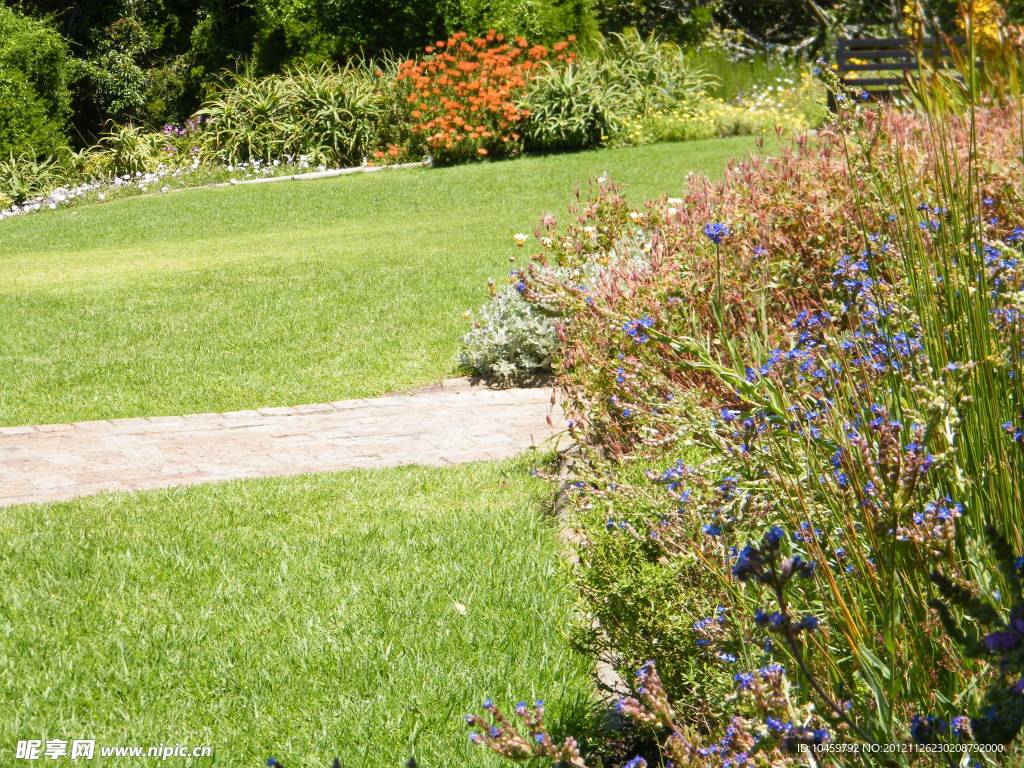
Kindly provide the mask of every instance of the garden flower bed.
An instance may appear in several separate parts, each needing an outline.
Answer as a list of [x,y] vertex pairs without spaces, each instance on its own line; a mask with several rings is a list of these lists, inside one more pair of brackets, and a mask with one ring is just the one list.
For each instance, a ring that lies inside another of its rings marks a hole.
[[[565,230],[547,220],[538,233],[542,251],[510,281],[534,312],[555,316],[559,340],[554,366],[579,445],[572,523],[581,533],[577,579],[587,619],[577,629],[580,643],[636,680],[636,695],[618,706],[652,741],[630,768],[661,754],[678,766],[804,766],[815,749],[817,765],[967,765],[1013,765],[1024,715],[1021,648],[1024,479],[1024,276],[1021,271],[1024,215],[1020,103],[1015,93],[1004,108],[953,83],[919,94],[918,111],[846,109],[832,129],[774,155],[732,165],[721,183],[695,179],[685,195],[635,207],[603,183]],[[510,720],[489,702],[483,717],[471,716],[475,740],[509,757],[543,756],[575,766],[588,764],[573,742],[550,738],[534,708],[520,704]]]
[[91,148],[55,150],[44,156],[28,150],[0,158],[0,219],[120,195],[221,182],[240,174],[248,178],[291,174],[306,168],[332,168],[417,162],[427,159],[443,164],[514,157],[527,152],[541,153],[738,135],[804,131],[820,118],[822,94],[805,71],[798,81],[773,83],[729,103],[708,95],[713,82],[678,46],[634,33],[617,35],[585,54],[577,52],[574,35],[548,46],[491,31],[476,38],[460,32],[426,46],[419,56],[406,60],[357,61],[344,66],[308,66],[261,78],[238,73],[226,78],[194,115],[180,125],[166,125],[159,131],[133,124],[111,125]]

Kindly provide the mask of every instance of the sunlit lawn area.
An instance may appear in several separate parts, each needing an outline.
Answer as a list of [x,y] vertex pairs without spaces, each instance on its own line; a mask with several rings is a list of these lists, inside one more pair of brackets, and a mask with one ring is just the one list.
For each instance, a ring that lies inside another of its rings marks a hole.
[[72,503],[6,509],[0,517],[0,571],[5,588],[0,601],[0,704],[4,726],[0,754],[13,755],[17,739],[96,739],[98,745],[210,744],[216,758],[193,763],[204,766],[261,766],[274,755],[287,767],[325,768],[336,754],[345,766],[401,766],[413,755],[423,768],[500,765],[470,743],[461,717],[489,694],[505,702],[544,696],[554,721],[579,732],[592,700],[587,659],[572,652],[564,636],[573,599],[556,547],[552,521],[541,512],[545,484],[529,478],[530,459],[443,469],[408,468],[220,484],[185,489],[90,498]]
[[511,244],[514,231],[532,232],[541,213],[549,211],[564,219],[573,186],[601,173],[630,185],[633,198],[679,192],[689,171],[718,173],[728,159],[753,150],[754,139],[738,138],[572,154],[429,170],[397,171],[327,180],[194,190],[33,215],[0,223],[0,424],[7,425],[227,410],[368,396],[418,385],[452,372],[458,337],[465,329],[462,313],[484,301],[486,278],[507,273],[511,256],[521,264],[527,252]]

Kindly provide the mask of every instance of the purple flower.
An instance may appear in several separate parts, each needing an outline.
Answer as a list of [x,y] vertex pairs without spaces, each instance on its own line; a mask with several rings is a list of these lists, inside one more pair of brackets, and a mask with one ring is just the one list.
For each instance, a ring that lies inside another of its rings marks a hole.
[[703,234],[716,245],[719,245],[729,233],[728,227],[721,223],[708,223],[703,229]]
[[991,633],[983,638],[983,643],[990,652],[1000,652],[1004,653],[1012,650],[1019,646],[1020,642],[1021,636],[1014,632],[1005,631]]

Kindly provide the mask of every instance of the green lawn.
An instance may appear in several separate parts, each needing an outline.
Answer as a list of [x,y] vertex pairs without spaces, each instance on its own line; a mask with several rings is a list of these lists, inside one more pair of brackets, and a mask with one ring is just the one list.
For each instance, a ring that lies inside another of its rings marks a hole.
[[602,172],[631,185],[634,198],[679,192],[689,171],[718,172],[728,159],[753,150],[754,138],[739,138],[593,152],[429,170],[397,171],[328,180],[187,191],[27,216],[0,222],[0,424],[8,425],[239,409],[375,395],[424,383],[452,372],[458,337],[466,330],[461,314],[485,300],[485,279],[506,273],[510,256],[522,261],[528,251],[512,246],[513,232],[532,232],[541,213],[551,212],[564,219],[574,185]]
[[[544,484],[529,477],[529,459],[442,469],[411,468],[226,483],[167,491],[100,496],[71,503],[6,509],[0,517],[0,638],[0,764],[11,764],[16,740],[95,738],[98,746],[174,744],[214,747],[214,759],[165,764],[256,768],[275,755],[287,767],[326,768],[334,754],[348,767],[402,766],[413,754],[423,768],[505,765],[469,742],[462,717],[488,695],[507,705],[522,699],[546,698],[553,721],[578,732],[592,702],[588,660],[572,652],[563,636],[572,608],[572,592],[556,548],[552,521],[539,511]],[[98,766],[124,763],[96,758]]]

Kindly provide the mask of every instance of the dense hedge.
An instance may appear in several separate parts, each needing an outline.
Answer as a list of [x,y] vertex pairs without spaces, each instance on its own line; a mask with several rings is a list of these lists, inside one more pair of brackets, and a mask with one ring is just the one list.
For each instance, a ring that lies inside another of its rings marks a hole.
[[274,74],[300,62],[345,61],[353,58],[387,53],[404,56],[461,29],[475,35],[493,27],[510,36],[521,35],[539,43],[551,43],[572,33],[589,40],[598,32],[591,0],[308,0],[243,0],[234,3],[227,0],[103,0],[68,3],[55,0],[23,0],[17,5],[33,16],[51,21],[79,58],[74,99],[75,133],[94,136],[107,120],[144,123],[154,126],[185,120],[211,92],[217,74],[245,67],[257,75]]
[[272,67],[286,60],[304,57],[343,59],[364,54],[372,55],[382,51],[408,54],[431,41],[461,30],[475,35],[489,29],[497,29],[509,36],[520,35],[536,42],[550,43],[569,34],[586,36],[597,31],[590,0],[447,0],[443,2],[425,2],[421,0],[314,0],[305,4],[262,0],[261,14],[262,26],[256,45],[257,58],[264,67]]
[[45,23],[20,15],[0,5],[0,156],[25,153],[51,154],[66,143],[64,132],[70,109],[69,81],[71,68],[68,48],[61,36]]

